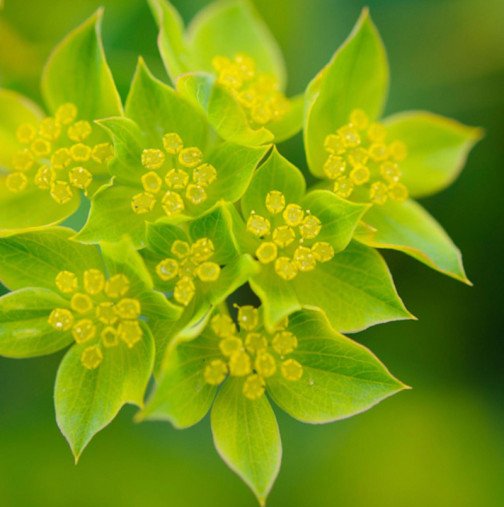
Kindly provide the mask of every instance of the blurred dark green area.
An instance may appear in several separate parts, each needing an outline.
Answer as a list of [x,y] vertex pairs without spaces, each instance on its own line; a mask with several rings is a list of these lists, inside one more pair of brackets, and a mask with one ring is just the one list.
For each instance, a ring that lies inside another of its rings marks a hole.
[[[371,348],[398,377],[413,388],[352,419],[325,426],[305,426],[279,413],[284,449],[283,467],[267,504],[272,507],[380,506],[395,507],[424,506],[491,507],[504,505],[504,346],[503,317],[504,257],[503,168],[504,149],[504,2],[500,0],[370,0],[368,4],[386,45],[393,75],[387,113],[410,109],[426,109],[486,128],[486,138],[475,148],[461,177],[451,188],[423,202],[461,247],[473,289],[446,278],[400,254],[386,254],[401,296],[419,321],[382,325],[354,337]],[[152,505],[241,507],[257,505],[247,487],[222,463],[213,449],[208,420],[194,428],[178,433],[167,424],[130,422],[134,409],[126,408],[114,423],[95,438],[75,468],[70,451],[54,422],[51,391],[60,356],[28,360],[0,360],[0,505],[5,506],[125,506]],[[0,16],[0,86],[17,89],[39,101],[39,77],[42,66],[53,45],[101,4],[106,7],[103,31],[107,55],[124,98],[139,54],[143,55],[158,77],[167,78],[156,51],[156,29],[144,0],[50,0],[7,0]],[[359,0],[255,0],[257,6],[278,39],[286,57],[291,93],[300,92],[349,33],[364,4]],[[279,147],[299,168],[307,169],[299,136]],[[187,21],[206,0],[174,0]]]

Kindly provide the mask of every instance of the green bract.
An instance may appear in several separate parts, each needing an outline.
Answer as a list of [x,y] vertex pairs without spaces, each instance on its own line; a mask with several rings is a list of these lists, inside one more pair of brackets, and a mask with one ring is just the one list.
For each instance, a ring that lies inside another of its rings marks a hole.
[[[282,442],[271,401],[299,421],[317,424],[351,417],[405,388],[368,349],[342,335],[394,320],[414,318],[404,306],[378,248],[401,250],[435,269],[467,283],[459,251],[441,227],[414,199],[442,190],[456,178],[481,131],[422,111],[394,115],[379,122],[388,86],[388,70],[384,47],[366,10],[348,40],[309,85],[303,97],[285,98],[285,69],[278,45],[248,0],[222,0],[202,10],[185,30],[180,17],[168,0],[148,0],[159,27],[159,48],[174,89],[155,78],[140,59],[123,109],[100,42],[101,10],[69,35],[53,52],[43,73],[42,90],[49,116],[30,100],[13,91],[0,90],[0,280],[10,292],[0,298],[0,355],[15,358],[42,356],[68,348],[58,369],[55,391],[56,419],[77,460],[92,437],[112,420],[126,402],[141,407],[137,420],[166,420],[181,429],[198,423],[209,411],[215,446],[226,463],[249,485],[263,506],[280,468]],[[303,175],[273,144],[296,134],[304,120],[304,144],[310,171],[320,181],[308,189]],[[52,226],[75,213],[82,193],[91,200],[89,215],[81,230]],[[261,306],[229,304],[258,296]],[[153,376],[152,388],[144,408],[144,399]]]

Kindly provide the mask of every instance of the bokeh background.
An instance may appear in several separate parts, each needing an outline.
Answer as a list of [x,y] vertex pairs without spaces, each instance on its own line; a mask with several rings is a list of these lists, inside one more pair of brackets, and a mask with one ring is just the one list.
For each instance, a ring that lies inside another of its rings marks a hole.
[[[401,254],[386,254],[401,295],[419,321],[382,325],[354,337],[371,348],[388,366],[394,374],[415,389],[392,397],[368,412],[348,420],[324,426],[302,425],[279,412],[284,451],[282,470],[268,502],[269,507],[383,506],[392,507],[426,506],[489,507],[504,505],[504,377],[503,358],[504,216],[502,202],[504,198],[504,2],[500,0],[369,0],[367,4],[386,44],[393,76],[387,114],[408,109],[428,109],[486,129],[486,137],[474,150],[460,179],[449,189],[423,203],[439,219],[462,250],[473,289],[438,274]],[[192,429],[180,432],[163,423],[132,424],[133,409],[129,407],[91,443],[77,467],[53,420],[52,387],[61,355],[21,361],[0,359],[0,505],[5,506],[106,506],[255,507],[254,495],[220,460],[213,448],[208,418]],[[124,98],[139,54],[143,55],[157,76],[166,78],[156,48],[156,28],[144,0],[6,0],[0,15],[0,85],[21,91],[38,100],[40,71],[53,45],[101,5],[106,7],[103,34],[109,61]],[[348,34],[365,4],[360,0],[254,0],[279,42],[287,60],[290,93],[300,93]],[[299,167],[306,170],[300,135],[279,147]],[[207,0],[173,0],[187,22]]]

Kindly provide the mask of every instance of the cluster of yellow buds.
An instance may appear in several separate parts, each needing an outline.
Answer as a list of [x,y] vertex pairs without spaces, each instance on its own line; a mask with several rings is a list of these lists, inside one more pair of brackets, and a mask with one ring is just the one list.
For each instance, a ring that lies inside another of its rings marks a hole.
[[194,296],[196,291],[194,280],[196,278],[203,282],[214,282],[219,278],[221,269],[218,263],[208,261],[214,254],[215,248],[213,242],[208,238],[200,238],[190,245],[189,243],[181,240],[175,240],[172,244],[170,249],[175,258],[166,258],[157,264],[156,269],[156,273],[162,280],[167,281],[177,279],[174,287],[173,296],[176,301],[186,306],[188,305]]
[[54,117],[46,117],[37,125],[26,123],[19,125],[16,134],[17,140],[23,147],[13,157],[12,164],[14,171],[7,175],[5,184],[9,191],[16,193],[34,187],[49,191],[54,200],[61,205],[70,201],[74,194],[74,188],[86,192],[96,172],[105,172],[104,166],[114,155],[113,146],[109,143],[92,144],[88,141],[93,138],[93,127],[87,120],[77,120],[78,110],[74,104],[66,103],[58,108]]
[[130,280],[123,274],[116,274],[107,280],[103,272],[97,269],[84,270],[81,282],[76,274],[69,271],[60,271],[56,277],[55,284],[59,291],[67,297],[71,294],[70,305],[71,310],[64,308],[55,308],[49,315],[48,322],[55,330],[63,332],[71,330],[75,342],[79,344],[90,343],[84,350],[81,357],[82,364],[89,369],[96,369],[102,362],[104,349],[117,346],[123,341],[129,349],[141,340],[143,333],[139,323],[139,318],[141,314],[141,305],[137,299],[125,297],[130,289]]
[[247,55],[241,53],[236,55],[233,60],[225,56],[219,55],[213,58],[212,64],[218,76],[218,82],[231,91],[247,112],[251,121],[258,125],[264,125],[270,122],[281,120],[290,109],[290,102],[283,93],[278,90],[278,82],[274,76],[256,71],[256,65],[254,59]]
[[306,272],[314,270],[318,262],[324,263],[332,259],[334,255],[334,249],[328,242],[315,241],[322,228],[321,221],[308,210],[304,210],[299,204],[286,204],[284,193],[274,190],[268,193],[265,200],[265,204],[270,216],[264,217],[252,211],[247,221],[246,230],[262,240],[255,253],[258,260],[264,264],[274,263],[274,270],[280,277],[286,280],[292,280],[301,272]]
[[408,197],[408,190],[400,181],[402,175],[398,164],[407,157],[407,147],[402,141],[393,140],[390,144],[386,144],[387,131],[384,125],[377,123],[370,123],[366,113],[360,109],[356,109],[350,114],[349,123],[338,129],[337,134],[329,134],[325,139],[324,146],[329,155],[323,167],[323,171],[329,179],[334,181],[333,189],[336,194],[344,198],[350,198],[353,194],[358,200],[383,205],[389,199],[396,202],[404,202]]
[[185,199],[194,205],[198,205],[206,200],[207,194],[206,189],[217,179],[217,171],[212,165],[204,162],[204,155],[198,147],[184,147],[181,137],[176,133],[168,133],[163,136],[163,145],[164,151],[160,149],[144,149],[141,156],[142,167],[149,170],[140,178],[145,192],[134,195],[131,202],[132,210],[138,214],[148,213],[153,210],[160,197],[161,206],[167,216],[174,216],[183,212],[186,206]]
[[211,329],[219,339],[219,346],[221,357],[212,360],[205,366],[204,373],[205,381],[211,385],[220,385],[225,379],[228,374],[235,377],[246,377],[243,385],[242,392],[248,399],[257,400],[265,393],[265,380],[279,372],[288,381],[299,381],[303,374],[303,367],[296,359],[286,357],[298,347],[298,341],[296,336],[287,330],[288,322],[287,318],[279,325],[272,335],[263,330],[259,330],[259,317],[258,310],[252,306],[238,307],[238,314],[237,318],[240,329],[240,335],[234,322],[228,315],[220,314],[215,315],[211,321]]

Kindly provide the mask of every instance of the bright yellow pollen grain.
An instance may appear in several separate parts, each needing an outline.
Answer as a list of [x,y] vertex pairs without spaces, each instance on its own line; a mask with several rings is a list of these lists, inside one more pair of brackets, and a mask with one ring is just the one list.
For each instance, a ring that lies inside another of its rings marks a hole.
[[345,160],[342,157],[334,155],[330,155],[327,159],[323,167],[323,170],[326,176],[330,179],[335,179],[342,175],[345,172],[347,164]]
[[102,329],[100,335],[102,343],[105,347],[113,347],[119,345],[119,340],[118,331],[114,328],[110,326],[107,326]]
[[275,272],[281,277],[286,280],[291,280],[296,277],[298,273],[298,269],[296,265],[293,261],[287,257],[278,257],[275,262]]
[[69,126],[67,132],[68,137],[72,140],[76,142],[81,142],[85,140],[92,133],[92,129],[91,125],[88,121],[84,120],[80,120]]
[[327,262],[334,257],[334,248],[329,243],[325,242],[316,242],[311,248],[312,253],[314,257],[317,261],[322,263]]
[[142,192],[132,197],[131,206],[133,210],[136,214],[144,214],[152,211],[156,203],[156,200],[155,196],[147,192]]
[[217,314],[212,318],[211,323],[211,327],[213,331],[217,336],[221,337],[232,336],[236,331],[236,327],[232,319],[227,315],[221,314]]
[[373,143],[368,150],[369,156],[373,161],[378,162],[385,161],[388,157],[388,149],[386,145],[382,143]]
[[237,318],[240,328],[245,330],[250,331],[256,328],[258,324],[259,318],[258,309],[250,305],[245,305],[238,308]]
[[63,293],[71,293],[76,291],[78,287],[78,281],[77,277],[73,272],[67,271],[61,271],[56,275],[55,281],[57,288]]
[[239,338],[235,336],[228,336],[219,341],[219,347],[223,355],[229,357],[233,354],[243,349],[243,341]]
[[316,266],[316,260],[312,253],[310,248],[300,246],[295,250],[293,259],[296,265],[299,270],[304,272],[314,270]]
[[355,185],[361,185],[369,181],[370,176],[370,172],[368,167],[364,166],[355,166],[350,173],[350,178]]
[[203,154],[199,148],[195,147],[189,147],[181,150],[178,156],[178,160],[181,165],[188,168],[192,168],[202,163],[203,161]]
[[270,213],[275,214],[282,212],[285,207],[286,202],[285,197],[283,193],[279,191],[271,191],[266,195],[266,199],[265,201],[266,207]]
[[251,332],[246,335],[245,342],[245,346],[248,351],[252,353],[256,354],[264,350],[268,347],[268,341],[264,336],[259,333],[255,332]]
[[141,305],[137,299],[129,298],[124,298],[119,301],[114,307],[115,313],[122,319],[132,320],[138,318],[141,312]]
[[87,145],[80,143],[72,145],[70,149],[70,153],[72,157],[75,161],[87,161],[91,158],[92,149]]
[[39,129],[39,134],[46,139],[50,141],[56,141],[59,137],[61,133],[61,127],[59,123],[55,118],[47,117],[40,122]]
[[179,268],[178,262],[175,259],[167,258],[157,264],[156,268],[156,272],[159,277],[160,278],[165,281],[171,280],[177,276]]
[[14,172],[9,174],[6,178],[6,187],[8,191],[15,192],[19,192],[25,189],[27,185],[28,180],[25,174],[21,172]]
[[369,121],[367,114],[361,109],[356,109],[351,112],[349,119],[352,126],[359,130],[363,130],[367,128]]
[[339,135],[329,134],[324,141],[324,146],[325,150],[334,155],[340,155],[345,153],[346,149],[345,145],[342,139]]
[[114,147],[109,143],[101,143],[94,146],[91,155],[93,160],[100,164],[106,163],[113,158],[114,154]]
[[107,301],[105,302],[100,302],[96,308],[96,316],[102,323],[110,325],[115,323],[118,319],[116,314],[114,310],[114,303]]
[[251,233],[258,237],[264,236],[270,233],[271,226],[269,220],[252,212],[247,221],[246,230]]
[[200,238],[191,245],[191,255],[194,261],[200,262],[207,260],[213,256],[215,249],[213,242],[208,238]]
[[51,186],[50,194],[55,201],[60,204],[64,204],[70,201],[74,195],[72,190],[70,186],[67,182],[63,181],[55,181]]
[[287,225],[294,227],[300,224],[304,216],[304,212],[300,205],[294,204],[289,204],[285,209],[282,215]]
[[141,179],[142,184],[145,191],[154,194],[158,193],[161,189],[162,185],[162,180],[155,171],[151,171],[144,174]]
[[75,167],[70,170],[68,174],[70,183],[75,187],[84,190],[86,190],[92,182],[93,178],[92,174],[86,169],[82,167]]
[[75,105],[71,103],[65,103],[58,107],[56,112],[55,117],[58,122],[63,125],[67,125],[71,123],[76,119],[78,111]]
[[243,350],[238,350],[231,355],[229,362],[229,370],[231,375],[234,376],[239,377],[247,375],[251,372],[252,368],[250,356]]
[[164,165],[165,159],[165,153],[158,149],[144,149],[141,156],[141,162],[144,167],[148,169],[158,169]]
[[298,341],[296,336],[292,333],[288,331],[281,331],[274,335],[271,343],[274,350],[281,356],[292,353],[296,349],[298,345]]
[[105,292],[109,298],[117,298],[125,295],[128,291],[130,287],[130,281],[123,273],[119,273],[112,276],[105,284]]
[[162,206],[167,216],[174,216],[181,213],[185,208],[184,203],[180,195],[173,191],[167,191],[164,195],[162,199]]
[[166,152],[170,154],[175,154],[179,152],[183,147],[183,142],[179,135],[175,133],[168,133],[163,136],[163,145]]
[[85,271],[83,276],[84,284],[84,289],[88,294],[95,295],[103,291],[105,284],[105,276],[100,270],[96,269],[90,269]]
[[189,175],[185,171],[181,169],[172,169],[165,175],[165,182],[169,188],[178,189],[182,189],[186,187],[188,183],[189,179]]
[[289,245],[289,244],[293,242],[296,236],[294,231],[291,227],[284,225],[285,226],[280,226],[274,229],[272,236],[273,240],[277,245],[281,247],[285,247]]
[[390,161],[384,161],[380,166],[380,175],[388,182],[392,184],[398,182],[401,177],[401,172],[397,163]]
[[389,152],[392,158],[398,162],[402,161],[406,159],[408,154],[408,150],[406,145],[403,141],[395,140],[389,146]]
[[261,263],[266,264],[271,262],[275,260],[277,256],[278,252],[277,245],[272,242],[264,242],[259,245],[256,251],[256,256]]
[[38,138],[31,143],[30,149],[35,156],[40,158],[50,156],[52,149],[51,143],[44,139]]
[[35,161],[32,154],[29,150],[25,149],[17,152],[12,158],[13,168],[17,171],[27,172],[33,165]]
[[292,381],[296,381],[300,380],[303,374],[303,367],[299,362],[294,359],[290,358],[283,362],[281,368],[281,372],[283,376],[286,380]]
[[16,132],[16,136],[18,140],[21,144],[27,144],[33,141],[37,133],[36,128],[32,125],[28,123],[24,123],[26,124],[21,124],[18,128]]
[[171,253],[178,257],[180,259],[182,259],[190,255],[191,251],[191,247],[188,242],[180,240],[175,240],[172,244],[170,249]]
[[265,389],[265,385],[264,381],[260,375],[256,374],[252,374],[247,378],[243,384],[242,391],[245,397],[253,401],[258,400],[264,393]]
[[213,262],[204,262],[196,268],[195,273],[201,281],[205,282],[209,282],[216,281],[219,277],[221,269],[219,265]]
[[57,308],[52,310],[48,318],[48,323],[55,329],[59,331],[68,331],[72,326],[74,321],[74,317],[71,311],[67,309]]
[[322,227],[321,222],[316,216],[309,214],[303,219],[303,223],[299,226],[299,230],[301,235],[304,239],[312,239],[318,236],[320,232]]
[[356,129],[349,125],[346,125],[337,130],[340,137],[343,143],[346,148],[355,148],[361,143],[361,139],[357,129]]
[[86,294],[82,293],[77,293],[72,296],[70,304],[72,309],[77,312],[83,314],[90,312],[93,308],[93,302],[90,297]]
[[72,334],[76,343],[80,344],[88,341],[94,338],[96,334],[96,327],[91,319],[82,319],[75,324],[72,329]]
[[103,353],[98,346],[91,346],[86,348],[83,352],[81,356],[81,361],[84,367],[91,370],[96,369],[100,365],[103,360]]
[[203,186],[208,186],[216,180],[217,176],[217,171],[213,165],[205,163],[193,169],[192,176],[193,181],[198,185]]
[[397,202],[405,202],[408,198],[408,191],[405,185],[399,183],[395,183],[389,186],[388,195],[391,200]]
[[53,153],[50,160],[51,164],[54,169],[63,169],[67,167],[72,161],[72,157],[70,151],[66,148],[60,148]]
[[387,201],[388,195],[388,189],[386,185],[381,181],[377,181],[371,185],[369,193],[370,200],[374,203],[379,204],[383,204]]
[[187,199],[191,201],[194,204],[199,204],[206,200],[207,196],[205,189],[201,185],[188,184],[186,191],[186,195]]
[[176,284],[174,290],[174,297],[176,301],[186,306],[190,303],[195,293],[195,287],[194,283],[190,277],[184,277],[179,280]]
[[255,369],[262,377],[267,378],[275,374],[277,368],[276,363],[274,357],[270,354],[266,352],[261,352],[256,358],[254,363]]
[[123,321],[119,326],[118,331],[120,339],[125,342],[128,348],[132,348],[136,343],[140,341],[143,335],[143,332],[138,321],[136,320],[134,321]]
[[386,129],[382,124],[376,123],[371,123],[367,131],[367,137],[370,141],[374,143],[383,142],[386,138],[386,133],[387,135]]
[[369,158],[367,150],[360,147],[353,150],[348,153],[348,160],[353,167],[361,166],[367,163]]
[[55,178],[55,173],[53,169],[46,165],[42,165],[37,171],[35,175],[34,180],[35,185],[39,188],[49,190]]
[[204,370],[204,377],[206,382],[211,385],[218,385],[222,383],[227,375],[228,369],[226,364],[223,360],[219,359],[214,359],[208,364],[206,366]]
[[349,178],[344,176],[337,179],[334,184],[333,189],[334,193],[341,197],[346,198],[350,197],[353,192],[354,188],[354,182]]

